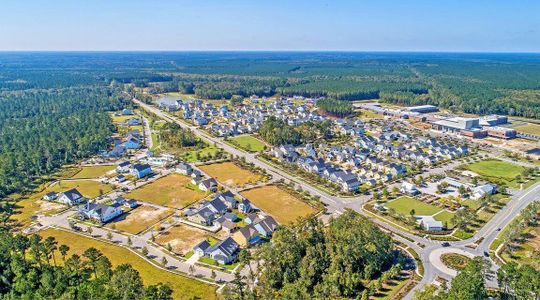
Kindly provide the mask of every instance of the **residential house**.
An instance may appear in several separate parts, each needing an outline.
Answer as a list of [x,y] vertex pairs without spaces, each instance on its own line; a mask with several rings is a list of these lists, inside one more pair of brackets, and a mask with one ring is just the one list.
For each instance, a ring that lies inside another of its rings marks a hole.
[[216,192],[217,190],[218,185],[217,181],[213,178],[209,178],[204,180],[203,180],[198,183],[198,186],[201,191],[208,192],[208,191],[212,192]]
[[48,201],[52,201],[56,199],[57,199],[58,195],[58,193],[54,192],[50,192],[46,194],[43,197],[44,200]]
[[235,240],[230,237],[225,239],[206,249],[205,254],[221,264],[229,264],[233,262],[236,258],[240,249],[239,245]]
[[253,224],[250,224],[246,226],[241,228],[234,233],[232,237],[239,245],[243,247],[247,247],[253,245],[257,243],[261,240],[261,237],[259,231],[255,228]]
[[195,223],[207,226],[211,226],[213,223],[215,219],[216,212],[205,206],[194,213],[188,216],[187,217],[188,220]]
[[112,206],[95,203],[88,202],[80,207],[79,208],[79,213],[82,217],[95,220],[102,223],[105,223],[109,221],[122,214],[123,210],[119,207]]
[[176,170],[177,173],[185,175],[190,176],[193,171],[193,169],[191,165],[187,163],[182,162],[177,165],[175,170]]
[[268,237],[266,238],[271,237],[273,233],[276,229],[278,225],[274,218],[270,216],[266,216],[265,218],[257,221],[258,222],[252,223],[256,230],[263,236]]
[[117,165],[116,170],[117,173],[128,173],[130,171],[131,167],[131,165],[129,161],[125,161],[121,162]]
[[152,170],[149,164],[136,164],[131,168],[130,173],[140,179],[141,178],[148,176],[152,174]]
[[243,213],[250,213],[253,209],[252,205],[250,201],[246,199],[243,199],[238,205],[238,210]]
[[60,202],[69,205],[75,205],[79,204],[85,200],[85,199],[82,195],[77,189],[74,188],[67,191],[60,193],[58,200]]
[[485,185],[478,186],[472,189],[470,198],[476,200],[480,199],[485,196],[494,194],[496,191],[496,186],[492,184],[483,184]]

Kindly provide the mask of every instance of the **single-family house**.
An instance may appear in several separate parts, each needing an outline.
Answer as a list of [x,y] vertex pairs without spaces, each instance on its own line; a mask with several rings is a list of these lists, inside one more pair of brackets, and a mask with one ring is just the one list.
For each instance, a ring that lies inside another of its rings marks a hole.
[[152,174],[152,170],[149,164],[136,164],[131,168],[130,173],[140,179],[141,178],[145,177]]
[[407,182],[403,182],[400,188],[401,192],[406,194],[413,195],[420,193],[415,184],[414,184]]
[[187,163],[182,162],[177,165],[175,170],[176,170],[177,173],[189,176],[193,171],[193,169],[191,165]]
[[79,208],[79,215],[83,217],[88,219],[92,219],[100,222],[105,223],[109,221],[122,214],[123,210],[119,207],[112,206],[95,203],[88,202],[80,207]]
[[212,246],[210,244],[207,240],[203,240],[203,241],[199,243],[195,246],[193,247],[193,251],[200,257],[204,256],[207,249],[208,249]]
[[245,247],[255,244],[261,240],[260,234],[253,224],[250,224],[246,226],[241,228],[234,233],[232,237],[240,246]]
[[253,209],[252,205],[250,201],[246,199],[243,199],[238,205],[238,210],[243,213],[250,213]]
[[215,216],[216,212],[205,206],[197,211],[193,214],[192,214],[187,217],[188,220],[195,223],[207,226],[211,226],[215,220]]
[[258,222],[252,223],[256,230],[263,236],[267,237],[271,237],[273,233],[276,229],[278,225],[274,218],[270,216],[266,216],[265,218],[257,221]]
[[82,195],[77,189],[74,188],[67,191],[60,193],[58,200],[60,202],[69,205],[75,205],[79,204],[84,201],[85,198]]
[[487,195],[491,195],[495,193],[496,191],[496,186],[492,184],[485,184],[476,187],[472,189],[470,198],[476,200],[477,200]]
[[201,191],[202,191],[209,192],[207,191],[213,192],[217,191],[218,184],[216,180],[213,178],[209,178],[199,182],[198,186]]
[[116,170],[117,173],[128,173],[130,171],[131,167],[131,165],[129,161],[125,161],[121,162],[117,165]]
[[48,201],[52,201],[56,199],[57,199],[58,195],[58,193],[54,192],[50,192],[46,194],[43,197],[44,200]]
[[238,244],[235,240],[229,237],[217,243],[213,246],[209,248],[205,251],[205,254],[221,264],[229,264],[233,262],[238,254],[240,248]]

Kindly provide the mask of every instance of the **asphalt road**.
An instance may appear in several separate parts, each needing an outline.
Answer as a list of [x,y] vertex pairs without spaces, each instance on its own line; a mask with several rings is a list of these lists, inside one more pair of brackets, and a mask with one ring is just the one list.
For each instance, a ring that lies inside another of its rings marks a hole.
[[[304,190],[313,195],[319,196],[321,200],[326,206],[328,214],[340,214],[347,208],[353,209],[361,214],[371,217],[367,212],[362,209],[362,205],[369,200],[370,196],[361,196],[349,198],[339,197],[330,195],[312,186],[301,179],[278,169],[256,158],[254,154],[242,151],[227,144],[220,138],[211,136],[197,127],[183,122],[176,118],[171,117],[157,108],[144,103],[136,99],[132,99],[136,104],[145,109],[168,121],[173,122],[184,128],[190,129],[194,134],[236,156],[243,157],[248,161],[265,170],[272,175],[274,179],[282,179],[293,182]],[[457,242],[450,242],[453,248],[460,252],[468,253],[475,256],[480,256],[489,251],[489,246],[497,236],[499,228],[503,228],[523,209],[530,203],[539,198],[540,192],[540,182],[525,190],[515,192],[508,204],[502,209],[482,228],[471,238]],[[385,230],[393,233],[393,238],[413,249],[417,252],[424,267],[424,272],[422,280],[404,299],[412,299],[414,290],[420,289],[425,285],[430,283],[438,277],[450,280],[455,276],[455,272],[451,272],[439,261],[440,254],[449,250],[443,250],[442,241],[435,241],[414,235],[375,218],[370,218],[377,224]],[[485,239],[475,248],[468,247],[481,238]],[[488,286],[496,286],[496,278],[487,281]],[[497,269],[494,263],[493,271]]]

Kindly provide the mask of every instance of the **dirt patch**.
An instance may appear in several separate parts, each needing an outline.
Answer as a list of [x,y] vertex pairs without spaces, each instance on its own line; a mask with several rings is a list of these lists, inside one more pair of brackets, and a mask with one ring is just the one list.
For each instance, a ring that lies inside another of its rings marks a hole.
[[117,218],[106,226],[110,228],[113,227],[113,223],[116,229],[134,234],[137,234],[152,226],[161,220],[173,214],[173,211],[169,209],[163,208],[154,207],[146,205],[147,206],[141,206]]
[[180,254],[184,254],[190,251],[195,245],[211,236],[221,238],[221,237],[206,231],[184,224],[176,224],[171,228],[156,237],[156,242],[161,245],[165,247],[169,244],[171,245],[173,252]]

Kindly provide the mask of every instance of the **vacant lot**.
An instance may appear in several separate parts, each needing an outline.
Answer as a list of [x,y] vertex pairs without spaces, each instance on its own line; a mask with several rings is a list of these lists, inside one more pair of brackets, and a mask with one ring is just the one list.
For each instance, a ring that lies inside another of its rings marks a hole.
[[156,242],[163,246],[171,245],[172,249],[175,253],[184,254],[188,252],[198,243],[207,239],[212,234],[204,230],[183,224],[178,224],[162,233],[156,237]]
[[114,225],[119,230],[134,234],[137,234],[152,226],[161,220],[173,214],[172,210],[163,208],[159,208],[146,205],[143,205],[115,219],[106,226],[111,227]]
[[253,189],[242,192],[241,195],[248,199],[256,206],[263,211],[273,216],[280,224],[289,224],[301,217],[306,217],[315,213],[315,209],[314,209],[306,203],[290,194],[286,191],[274,185],[265,186]]
[[234,137],[230,139],[231,143],[232,143],[245,150],[251,152],[259,152],[264,150],[265,149],[265,145],[263,142],[256,138],[250,135],[242,135],[244,136],[240,136]]
[[431,204],[427,204],[423,202],[407,196],[403,196],[385,204],[386,208],[392,208],[398,213],[406,216],[410,214],[411,210],[415,209],[415,215],[419,216],[420,215],[430,216],[442,210],[441,209]]
[[223,184],[227,186],[242,186],[248,183],[256,183],[257,181],[262,179],[262,175],[255,174],[248,170],[239,167],[231,162],[220,163],[201,166],[200,165],[200,169]]
[[480,175],[487,177],[491,177],[503,179],[509,181],[513,180],[525,170],[525,168],[521,166],[507,162],[492,159],[490,160],[485,160],[471,164],[465,165],[465,168]]
[[531,123],[526,124],[512,128],[520,132],[536,135],[539,135],[540,137],[540,125]]
[[[168,272],[157,268],[125,248],[84,237],[73,233],[51,229],[47,229],[39,234],[45,237],[50,236],[55,237],[59,245],[65,244],[69,246],[70,250],[68,256],[75,254],[81,255],[87,248],[93,247],[101,251],[104,255],[108,257],[113,266],[125,263],[131,264],[140,274],[143,280],[144,284],[148,285],[163,282],[169,283],[173,289],[173,299],[216,299],[216,287],[185,277]],[[57,261],[61,261],[61,254],[56,253]]]
[[185,151],[181,152],[181,155],[185,161],[190,162],[196,162],[201,160],[201,158],[208,157],[212,157],[218,152],[219,148],[212,146],[208,146],[199,150],[195,150]]
[[192,178],[178,174],[171,174],[139,188],[128,193],[126,197],[160,205],[177,208],[183,208],[205,197],[206,194],[190,184]]
[[107,173],[115,169],[115,165],[98,165],[94,166],[86,166],[82,167],[80,171],[78,172],[73,176],[71,178],[75,179],[86,178],[98,178],[103,176]]

